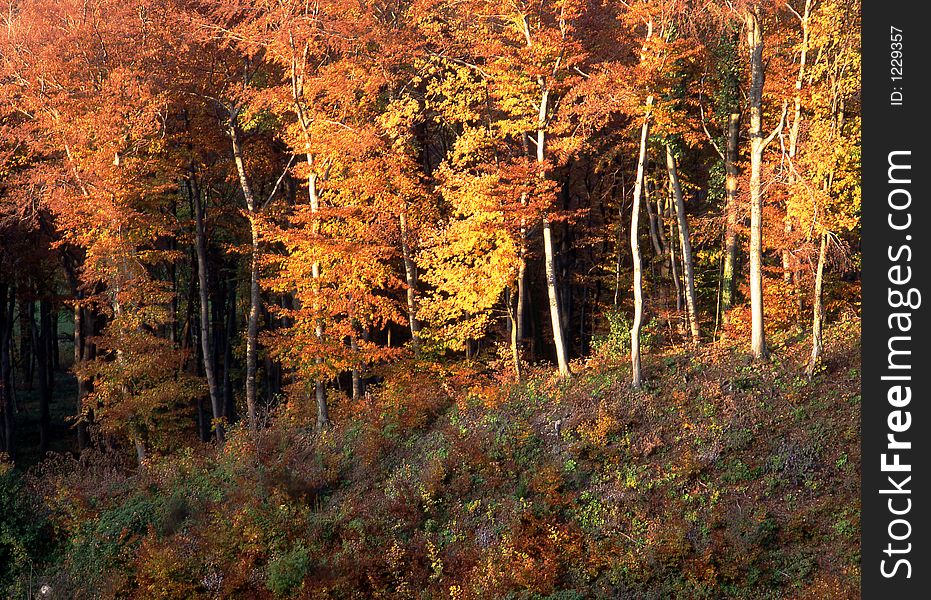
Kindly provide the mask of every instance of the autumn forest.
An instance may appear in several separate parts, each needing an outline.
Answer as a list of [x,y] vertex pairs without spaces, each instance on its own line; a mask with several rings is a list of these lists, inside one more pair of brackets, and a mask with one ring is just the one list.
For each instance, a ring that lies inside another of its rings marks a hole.
[[313,0],[10,0],[0,12],[0,588],[15,598],[435,598],[466,599],[859,598],[860,0]]

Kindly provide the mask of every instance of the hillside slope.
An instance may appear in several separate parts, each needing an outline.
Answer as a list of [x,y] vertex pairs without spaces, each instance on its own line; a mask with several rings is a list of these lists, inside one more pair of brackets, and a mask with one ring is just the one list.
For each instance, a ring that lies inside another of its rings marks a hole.
[[343,398],[334,404],[335,427],[319,437],[306,427],[308,407],[285,406],[258,437],[236,429],[221,452],[206,447],[167,459],[152,458],[141,473],[115,463],[103,454],[49,461],[30,480],[30,488],[58,546],[37,566],[43,582],[66,597],[547,598],[857,598],[859,546],[859,321],[849,320],[827,328],[825,366],[809,384],[802,368],[809,348],[803,336],[776,346],[770,363],[752,365],[742,349],[721,343],[691,352],[652,353],[645,364],[646,386],[640,393],[629,390],[627,365],[606,357],[575,365],[576,378],[561,384],[541,370],[519,385],[476,363],[396,365],[358,406]]

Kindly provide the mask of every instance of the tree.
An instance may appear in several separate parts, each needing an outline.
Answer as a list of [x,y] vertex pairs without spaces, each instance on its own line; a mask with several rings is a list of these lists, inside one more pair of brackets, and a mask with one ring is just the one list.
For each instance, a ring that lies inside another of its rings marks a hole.
[[785,104],[779,124],[770,134],[763,136],[763,91],[766,73],[763,58],[764,44],[760,10],[758,4],[752,4],[745,9],[744,15],[750,74],[749,106],[750,166],[749,190],[750,194],[750,245],[749,249],[751,316],[751,353],[756,360],[765,359],[768,353],[765,338],[763,284],[762,207],[763,203],[762,176],[763,155],[767,147],[782,130],[785,120],[786,108]]

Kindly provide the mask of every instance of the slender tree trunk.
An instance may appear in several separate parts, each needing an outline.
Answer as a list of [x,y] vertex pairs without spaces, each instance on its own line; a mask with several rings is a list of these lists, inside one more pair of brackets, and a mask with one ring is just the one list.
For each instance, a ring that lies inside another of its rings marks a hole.
[[15,287],[6,283],[0,283],[0,407],[3,417],[3,428],[4,450],[10,459],[15,461],[17,456],[15,409],[13,399],[11,348],[15,300]]
[[200,309],[200,330],[202,361],[208,385],[209,395],[211,404],[213,427],[217,441],[222,443],[224,439],[223,408],[220,398],[215,370],[214,357],[211,346],[212,331],[209,307],[209,279],[206,243],[205,208],[204,204],[206,199],[202,197],[200,190],[194,183],[192,178],[188,183],[195,216],[195,248],[197,260]]
[[515,380],[520,381],[522,377],[517,321],[516,316],[518,300],[518,293],[512,293],[509,288],[506,292],[506,305],[508,316],[508,331],[512,362],[514,370]]
[[[559,374],[563,378],[568,378],[572,376],[568,363],[567,350],[560,311],[555,264],[555,251],[550,220],[544,216],[543,221],[543,238],[546,279],[551,321]],[[547,116],[549,91],[545,78],[539,77],[541,92],[539,110],[536,149],[537,162],[541,170],[539,176],[543,178],[542,166],[545,160],[545,127]]]
[[675,200],[676,211],[679,230],[679,237],[683,260],[684,269],[686,306],[689,318],[692,344],[697,346],[700,341],[700,333],[695,292],[693,264],[688,223],[685,213],[684,202],[680,183],[678,178],[676,161],[671,149],[667,144],[666,149],[666,161],[670,184]]
[[764,139],[762,127],[762,98],[765,75],[762,57],[763,41],[757,6],[753,6],[746,13],[747,39],[749,52],[751,79],[749,109],[750,116],[751,158],[750,190],[751,210],[750,239],[750,285],[751,307],[751,352],[755,360],[765,359],[768,355],[765,337],[762,264],[763,260],[762,243],[762,196],[761,175],[763,154],[767,146],[781,130],[785,119],[785,109],[778,128]]
[[258,206],[245,170],[239,138],[238,126],[232,121],[229,131],[232,143],[234,159],[248,211],[251,239],[250,280],[250,306],[248,315],[246,349],[246,380],[245,384],[246,400],[249,424],[252,429],[257,428],[257,402],[256,387],[258,344],[258,322],[261,303],[261,290],[259,280],[259,258],[260,246],[257,215]]
[[740,113],[734,112],[729,115],[728,121],[725,160],[726,179],[725,183],[726,205],[726,217],[724,247],[724,261],[722,276],[721,306],[724,311],[732,306],[734,291],[734,275],[737,261],[738,243],[737,227],[738,219],[737,193],[739,172],[737,167],[739,135]]
[[[323,379],[317,379],[314,384],[317,409],[316,431],[321,431],[330,425],[325,387]],[[309,197],[312,214],[317,214],[320,209],[319,195],[317,188],[317,176],[313,168],[313,156],[309,151],[306,156],[310,173],[308,180]],[[323,322],[318,317],[315,328],[315,334],[318,340],[323,340]],[[316,260],[312,265],[312,278],[317,282],[320,278],[320,264]],[[315,221],[312,228],[316,234],[319,230],[319,224]],[[323,358],[318,356],[314,359],[318,365],[323,363]],[[316,299],[313,306],[316,311],[319,307]]]
[[552,236],[550,221],[546,217],[543,221],[543,239],[544,243],[546,279],[551,319],[559,373],[561,377],[566,378],[571,377],[571,372],[568,364],[562,324],[560,316]]
[[232,341],[236,337],[237,320],[236,302],[237,294],[237,286],[234,280],[230,286],[227,314],[226,333],[226,340],[224,349],[223,368],[224,414],[227,422],[232,423],[237,419],[235,407],[235,398],[232,383],[232,372],[233,364]]
[[[296,51],[292,56],[291,71],[291,85],[292,99],[304,137],[308,170],[308,191],[311,213],[315,215],[320,211],[320,200],[317,188],[317,171],[315,166],[311,143],[310,119],[304,111],[303,96],[303,80],[309,46],[305,43],[301,57]],[[323,379],[317,379],[314,384],[317,409],[316,431],[320,431],[330,425],[325,387]],[[318,319],[315,329],[315,333],[318,340],[323,340],[323,321]],[[320,263],[315,261],[312,265],[312,279],[319,280],[320,275]],[[315,221],[313,225],[313,230],[315,234],[319,232],[319,224]],[[316,357],[315,362],[319,365],[323,363],[323,357]],[[315,303],[314,310],[319,308]]]
[[145,460],[147,455],[145,443],[141,436],[138,436],[133,439],[134,445],[136,452],[138,465],[142,466]]
[[669,219],[669,240],[667,248],[669,253],[668,260],[670,264],[671,277],[673,282],[676,296],[676,309],[677,313],[681,313],[683,306],[683,296],[678,267],[678,261],[676,253],[676,241],[677,237],[675,232],[677,227],[677,223],[674,217],[674,212],[672,206],[673,202],[671,198],[667,198],[666,212]]
[[40,311],[39,325],[36,338],[37,342],[36,349],[39,402],[39,431],[40,443],[39,448],[41,457],[48,451],[50,442],[50,407],[52,390],[49,384],[49,379],[52,365],[52,361],[48,351],[50,346],[49,339],[52,334],[52,324],[51,304],[49,300],[44,299],[39,302]]
[[34,302],[25,300],[20,300],[20,363],[22,368],[23,378],[22,384],[25,389],[32,390],[34,381],[34,375],[35,357],[34,353],[35,343],[33,332],[35,327],[34,318]]
[[417,278],[416,267],[412,257],[409,236],[409,228],[407,220],[407,213],[406,209],[399,214],[402,254],[405,272],[405,278],[407,287],[406,294],[408,311],[409,325],[412,337],[412,344],[415,351],[419,349],[420,325],[417,316],[416,298]]
[[[796,183],[797,177],[794,162],[797,154],[799,134],[802,117],[802,89],[806,70],[809,39],[809,22],[812,0],[806,0],[801,18],[802,38],[799,60],[799,69],[795,84],[793,119],[789,134],[789,144],[788,151],[790,163],[788,182],[790,187]],[[782,252],[783,274],[784,283],[791,284],[794,278],[794,271],[791,255],[791,249],[787,246]],[[787,200],[784,229],[788,246],[794,226],[789,204]]]
[[633,261],[633,280],[634,314],[633,321],[630,332],[631,346],[632,386],[638,390],[642,384],[640,348],[640,334],[643,318],[642,259],[639,244],[639,217],[641,198],[644,182],[645,168],[648,157],[648,142],[653,95],[647,98],[647,111],[642,124],[636,177],[633,196],[630,237],[631,254]]
[[[511,349],[515,372],[515,376],[519,382],[522,377],[522,358],[525,333],[524,327],[526,300],[526,246],[527,236],[525,218],[521,216],[518,244],[518,264],[516,280],[516,303],[510,316],[512,321],[511,334]],[[521,195],[521,205],[526,207],[527,199],[526,194]]]
[[660,242],[660,236],[658,232],[657,218],[653,210],[650,186],[645,182],[643,193],[643,203],[646,207],[649,221],[649,233],[655,256],[662,258],[666,255]]
[[[86,323],[85,309],[80,305],[82,294],[76,294],[77,302],[74,308],[74,342],[73,346],[74,368],[81,367],[85,355]],[[87,425],[84,419],[84,411],[83,402],[87,392],[86,383],[80,373],[77,377],[77,398],[76,413],[78,420],[76,425],[78,445],[79,450],[83,450],[88,447],[89,442],[87,432]]]
[[671,266],[669,263],[670,255],[668,249],[669,240],[667,239],[665,231],[666,223],[666,206],[669,200],[668,196],[659,193],[655,195],[655,209],[657,221],[657,231],[659,242],[659,246],[662,252],[660,256],[661,262],[661,271],[660,273],[662,277],[669,277]]
[[525,329],[524,325],[527,300],[526,263],[526,258],[523,254],[523,250],[518,267],[517,284],[517,301],[514,318],[514,349],[517,354],[517,360],[519,364],[523,357],[523,347],[525,335]]
[[624,213],[624,207],[626,200],[626,181],[622,172],[621,177],[621,196],[618,207],[618,220],[616,246],[615,275],[615,288],[613,298],[613,304],[616,308],[619,304],[622,257],[621,251],[624,244],[623,219]]
[[823,301],[822,299],[823,283],[823,277],[826,261],[828,241],[828,234],[824,232],[821,236],[818,262],[814,286],[813,303],[812,351],[807,371],[810,380],[813,376],[819,363],[822,352]]
[[54,388],[54,374],[60,367],[60,350],[58,328],[58,318],[57,309],[51,313],[50,332],[47,338],[49,347],[48,352],[50,363],[50,367],[48,373],[48,384],[51,390]]
[[362,372],[363,366],[362,361],[358,360],[359,354],[359,345],[357,336],[359,327],[357,320],[353,325],[353,333],[350,337],[350,344],[352,352],[355,358],[354,364],[356,365],[351,372],[352,400],[357,401],[363,397],[364,390],[362,378]]

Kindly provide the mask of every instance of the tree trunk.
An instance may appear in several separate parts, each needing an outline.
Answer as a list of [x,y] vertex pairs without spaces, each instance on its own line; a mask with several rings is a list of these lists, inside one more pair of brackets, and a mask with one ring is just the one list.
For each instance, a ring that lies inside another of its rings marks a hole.
[[509,288],[506,292],[506,306],[508,314],[508,330],[512,362],[514,370],[515,379],[519,382],[522,378],[522,371],[521,367],[519,339],[518,334],[517,313],[519,301],[519,293],[512,293]]
[[[511,331],[511,349],[515,372],[515,376],[518,381],[522,378],[522,359],[524,338],[525,334],[524,329],[526,299],[526,245],[527,235],[524,217],[521,217],[518,244],[518,266],[516,280],[516,304],[511,315],[512,324]],[[521,195],[521,205],[526,206],[527,198],[525,193]]]
[[683,196],[677,172],[676,160],[669,145],[666,145],[666,161],[670,184],[674,196],[679,232],[679,237],[682,254],[684,269],[686,306],[689,319],[692,344],[697,346],[700,341],[700,333],[695,292],[693,264],[688,223],[686,217]]
[[751,76],[749,100],[751,151],[750,197],[751,203],[750,248],[750,285],[751,307],[751,351],[754,359],[765,359],[768,353],[765,339],[762,264],[763,260],[762,245],[762,196],[761,175],[763,154],[767,146],[781,129],[784,119],[784,112],[778,128],[764,140],[762,129],[762,98],[765,75],[762,57],[763,41],[757,6],[753,6],[746,14],[747,36]]
[[257,428],[257,406],[256,387],[258,342],[257,338],[259,313],[261,304],[261,290],[259,280],[259,254],[260,248],[257,215],[258,206],[245,170],[239,138],[238,126],[232,121],[229,131],[232,143],[234,159],[248,210],[251,236],[250,285],[250,306],[248,316],[246,354],[246,373],[245,392],[249,424],[252,429]]
[[50,322],[50,333],[47,337],[48,345],[48,354],[50,363],[50,367],[48,371],[48,383],[51,389],[54,387],[54,374],[60,367],[59,337],[58,334],[58,318],[57,311],[52,313],[52,318]]
[[808,366],[807,373],[810,380],[813,377],[819,363],[822,351],[823,301],[822,303],[823,275],[826,261],[828,241],[828,234],[824,232],[821,236],[819,256],[814,286],[813,303],[812,351],[810,362]]
[[15,303],[15,287],[6,283],[0,283],[0,407],[3,417],[3,432],[4,450],[11,461],[15,461],[17,456],[15,410],[13,398],[11,349],[13,326],[13,318]]
[[649,233],[655,256],[663,259],[665,255],[658,231],[657,218],[653,210],[650,186],[645,183],[643,191],[643,203],[647,210],[649,225]]
[[[320,208],[320,200],[316,184],[318,175],[315,167],[311,143],[310,118],[304,113],[303,96],[303,79],[307,53],[309,47],[305,44],[303,51],[303,59],[296,53],[292,55],[291,84],[292,100],[304,138],[308,171],[308,187],[309,201],[312,214],[317,214]],[[326,393],[323,379],[317,379],[314,384],[317,407],[317,415],[316,430],[320,431],[329,426],[328,407],[326,403]],[[320,276],[319,262],[312,263],[312,278],[317,281]],[[318,320],[315,330],[318,341],[323,339],[323,322]],[[319,231],[319,224],[315,221],[313,225],[313,230],[315,234]],[[323,363],[322,357],[316,357],[315,361],[318,365]],[[315,303],[314,310],[318,308]]]
[[219,395],[214,358],[211,346],[211,323],[209,307],[209,280],[206,244],[205,211],[205,201],[199,189],[194,183],[193,178],[188,181],[189,190],[194,209],[195,221],[195,248],[197,260],[200,309],[200,330],[202,361],[208,385],[212,414],[212,424],[217,441],[222,443],[224,439],[223,408]]
[[729,115],[725,159],[726,178],[725,183],[726,205],[726,218],[724,248],[724,261],[722,276],[721,304],[724,311],[732,306],[734,291],[734,273],[736,268],[738,247],[737,238],[738,213],[737,196],[738,178],[739,174],[737,166],[738,154],[740,112],[734,112]]
[[415,263],[412,258],[409,240],[409,230],[406,209],[399,215],[402,252],[405,272],[405,278],[407,287],[406,294],[409,321],[409,325],[412,337],[412,344],[415,351],[419,350],[419,339],[420,325],[417,318],[416,298],[417,276]]
[[[543,238],[546,279],[551,321],[559,374],[563,378],[568,378],[572,376],[569,366],[560,310],[555,265],[555,250],[552,237],[552,228],[548,217],[543,217]],[[541,96],[539,108],[536,149],[536,159],[540,168],[539,177],[545,177],[541,167],[545,161],[545,127],[547,116],[549,91],[545,78],[541,77],[537,79],[541,89]]]
[[36,338],[37,342],[36,347],[37,370],[38,382],[39,418],[40,456],[44,456],[49,449],[50,439],[50,407],[52,391],[49,380],[52,369],[52,359],[49,353],[50,339],[52,332],[52,317],[51,304],[49,300],[44,299],[39,302],[40,312],[39,324]]
[[[75,369],[80,367],[85,358],[86,330],[87,325],[85,309],[80,304],[81,294],[76,295],[77,302],[74,308],[74,344],[73,353]],[[78,446],[79,450],[84,450],[89,444],[87,426],[84,416],[83,400],[87,393],[86,380],[78,374],[77,379],[77,396],[76,413],[78,420],[76,425]]]
[[631,351],[632,385],[636,390],[642,386],[640,347],[640,334],[643,318],[642,261],[639,243],[639,217],[641,198],[644,182],[644,176],[645,166],[648,159],[648,140],[653,97],[649,96],[647,100],[647,111],[642,124],[636,177],[633,196],[630,237],[631,254],[633,261],[633,280],[634,314],[633,321],[630,332],[631,340]]
[[[315,384],[315,396],[317,408],[317,421],[315,426],[317,431],[321,431],[330,425],[325,386],[322,379],[316,379]],[[312,214],[317,214],[320,208],[318,191],[316,186],[317,176],[313,168],[313,156],[309,151],[306,156],[310,173],[308,180],[309,197]],[[323,340],[323,321],[318,319],[315,328],[315,334],[318,340]],[[312,277],[315,281],[319,281],[320,275],[320,269],[319,262],[315,261],[312,265]],[[319,231],[319,224],[315,220],[313,227],[315,233]],[[323,357],[316,357],[315,362],[320,365],[323,361]],[[318,306],[315,300],[313,309],[317,310]]]
[[626,181],[622,172],[621,177],[621,195],[618,207],[618,220],[616,246],[615,275],[615,286],[613,298],[613,306],[617,307],[619,303],[622,260],[622,256],[621,252],[624,242],[623,221],[624,207],[626,199]]
[[[794,161],[797,154],[799,134],[802,117],[802,96],[801,91],[803,86],[807,62],[807,56],[809,41],[809,22],[812,0],[806,0],[801,18],[802,38],[799,60],[799,69],[795,84],[793,119],[789,134],[789,143],[788,152],[790,164],[788,183],[790,187],[796,183],[797,179]],[[791,257],[791,249],[787,247],[782,251],[783,279],[785,283],[792,284],[794,277],[794,270]],[[788,245],[794,226],[789,204],[787,200],[784,228],[787,246]]]
[[554,342],[556,347],[556,353],[559,375],[564,378],[572,377],[568,363],[559,306],[551,225],[548,219],[544,218],[543,223],[543,235],[545,259],[545,266],[547,289]]
[[359,353],[359,346],[357,337],[358,323],[354,322],[353,333],[350,337],[350,344],[352,352],[355,358],[355,368],[352,369],[351,374],[352,399],[355,401],[361,400],[364,391],[362,377],[362,362],[358,359]]
[[33,332],[35,327],[34,318],[34,302],[25,300],[21,300],[20,305],[20,364],[22,369],[23,379],[22,384],[25,389],[32,390],[34,381],[34,377],[35,355],[34,356],[35,342]]
[[233,354],[232,349],[232,341],[235,337],[238,319],[236,309],[237,287],[235,279],[229,286],[229,294],[227,314],[226,333],[223,362],[223,383],[224,405],[224,415],[228,423],[236,422],[237,417],[235,407],[235,398],[232,383]]
[[676,253],[676,241],[677,237],[675,231],[677,227],[677,223],[673,216],[672,200],[670,197],[666,206],[667,216],[670,216],[669,223],[669,241],[667,246],[669,254],[668,258],[670,265],[671,276],[674,286],[676,297],[676,309],[677,313],[681,313],[683,306],[683,296],[678,267],[678,261]]

